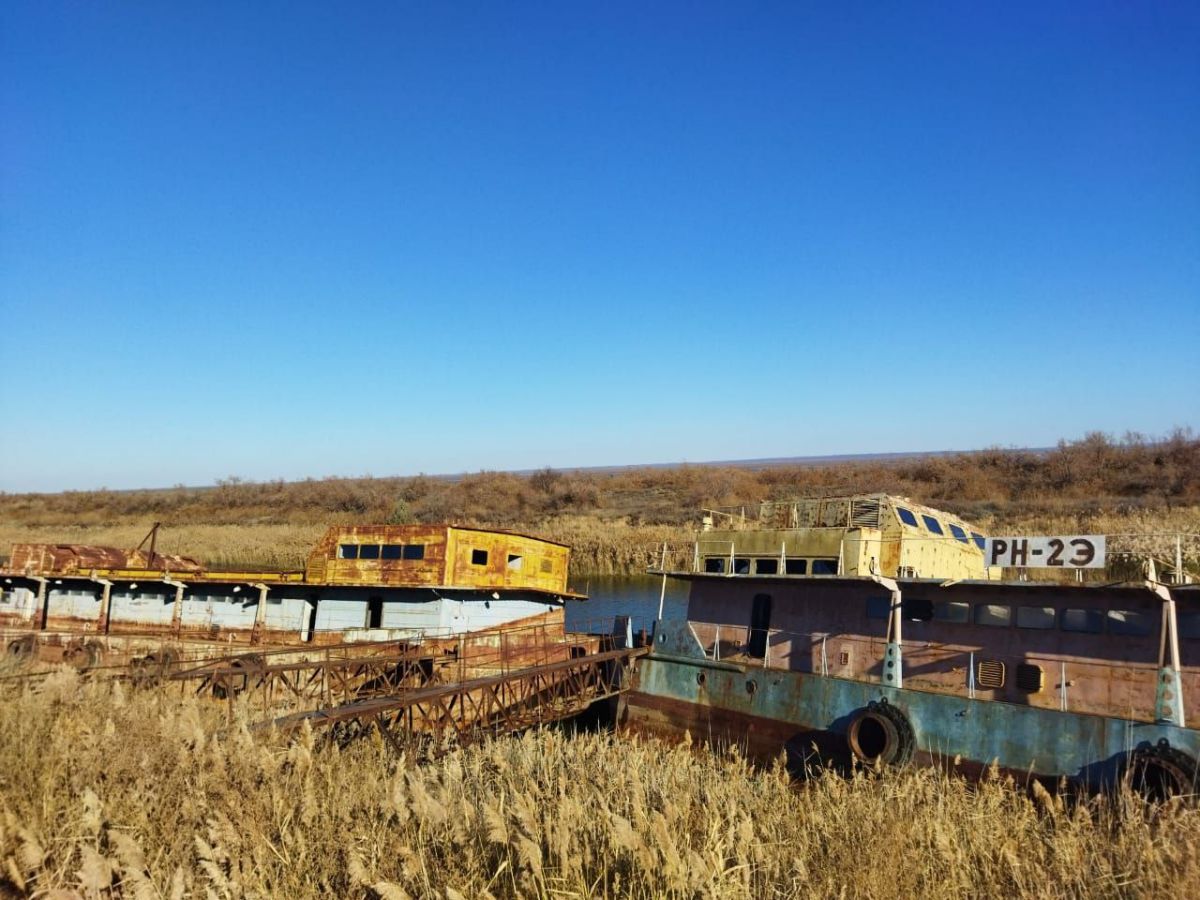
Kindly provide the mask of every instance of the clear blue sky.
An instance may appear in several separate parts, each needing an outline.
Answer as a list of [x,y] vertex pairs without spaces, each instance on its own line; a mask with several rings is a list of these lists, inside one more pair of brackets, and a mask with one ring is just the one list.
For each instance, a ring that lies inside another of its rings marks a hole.
[[227,475],[265,479],[1047,444],[1091,430],[1151,432],[1200,421],[1200,5],[1135,3],[753,4],[58,3],[41,0],[0,5],[0,416],[0,490],[207,484]]

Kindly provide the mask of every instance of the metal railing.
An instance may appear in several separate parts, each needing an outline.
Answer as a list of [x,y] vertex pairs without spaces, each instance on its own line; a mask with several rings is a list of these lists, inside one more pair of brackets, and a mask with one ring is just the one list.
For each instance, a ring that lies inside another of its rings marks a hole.
[[[1188,584],[1200,579],[1200,533],[1180,532],[1126,532],[1105,535],[1108,559],[1104,569],[1016,569],[995,567],[1006,573],[1013,572],[1023,580],[1052,573],[1059,575],[1067,574],[1079,581],[1139,580],[1149,578],[1173,584]],[[662,543],[643,547],[643,558],[647,571],[653,574],[694,574],[787,576],[788,561],[833,559],[832,553],[798,552],[781,541],[778,551],[765,555],[761,550],[761,539],[751,539],[755,549],[749,551],[750,539],[739,548],[738,539],[709,539],[702,537],[687,544]],[[846,532],[839,543],[844,547],[862,542],[881,546],[901,543],[934,542],[950,546],[974,548],[978,545],[971,538],[966,542],[951,535],[922,535],[891,537],[853,538]],[[740,572],[736,561],[745,560],[750,563],[761,558],[776,562],[775,572],[757,572],[753,563]],[[706,563],[712,560],[723,561],[720,569],[707,570]],[[842,554],[838,552],[838,574],[843,571]],[[901,577],[920,577],[921,572],[901,573]],[[811,571],[791,577],[813,577]],[[1147,567],[1153,561],[1153,571]]]

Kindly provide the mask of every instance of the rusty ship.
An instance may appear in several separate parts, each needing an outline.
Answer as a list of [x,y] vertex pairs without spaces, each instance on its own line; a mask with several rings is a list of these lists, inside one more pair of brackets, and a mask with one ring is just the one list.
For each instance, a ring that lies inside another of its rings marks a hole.
[[1172,572],[1159,581],[1153,561],[1137,575],[1099,580],[1060,569],[1051,577],[1031,581],[1031,569],[988,565],[989,538],[960,518],[892,495],[859,496],[766,503],[756,510],[710,512],[691,547],[662,548],[651,572],[688,583],[687,619],[664,620],[660,609],[650,654],[638,662],[631,687],[620,698],[617,720],[628,730],[738,744],[752,757],[766,760],[785,752],[791,764],[942,765],[976,776],[991,768],[1020,778],[1093,787],[1125,780],[1148,793],[1194,792],[1200,755],[1200,683],[1200,588],[1191,584],[1177,553]]
[[543,642],[547,629],[561,633],[564,628],[564,600],[583,598],[568,589],[569,548],[563,544],[521,533],[448,525],[354,525],[330,527],[310,553],[303,571],[211,571],[193,558],[156,552],[157,527],[134,550],[69,544],[16,543],[0,575],[0,642],[9,657],[71,662],[83,669],[126,662],[152,652],[176,658],[228,654],[240,648],[300,647],[424,640],[501,629],[536,628]]

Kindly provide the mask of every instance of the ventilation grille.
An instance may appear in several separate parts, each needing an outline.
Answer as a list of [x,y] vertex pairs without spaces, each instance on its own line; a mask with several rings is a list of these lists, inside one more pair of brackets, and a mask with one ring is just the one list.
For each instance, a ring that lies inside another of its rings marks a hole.
[[855,527],[879,528],[881,524],[882,511],[880,501],[875,499],[853,500],[851,510],[851,524]]
[[1016,686],[1022,691],[1028,693],[1039,693],[1043,690],[1045,681],[1044,670],[1040,665],[1030,664],[1018,664],[1016,668]]
[[982,660],[977,663],[977,683],[980,688],[987,689],[1000,689],[1004,687],[1006,671],[1004,662],[995,660]]

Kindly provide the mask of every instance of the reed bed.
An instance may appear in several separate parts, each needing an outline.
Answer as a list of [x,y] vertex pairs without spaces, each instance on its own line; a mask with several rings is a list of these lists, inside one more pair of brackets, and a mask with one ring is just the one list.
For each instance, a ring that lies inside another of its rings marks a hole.
[[734,751],[714,752],[604,734],[546,730],[456,751],[435,762],[416,766],[372,736],[341,747],[305,732],[295,739],[246,729],[250,710],[237,708],[230,726],[223,707],[160,690],[136,691],[116,683],[84,683],[64,669],[40,688],[0,699],[0,896],[73,898],[414,897],[462,898],[679,897],[1132,897],[1200,895],[1200,812],[1181,804],[1148,809],[1129,799],[1067,805],[1043,793],[1032,796],[999,779],[972,787],[955,778],[920,770],[888,775],[822,776],[797,785],[780,765],[756,770]]
[[[644,573],[663,542],[673,546],[689,545],[695,538],[695,526],[640,524],[583,515],[563,515],[526,523],[503,526],[565,543],[572,548],[571,576],[576,579],[596,575],[623,575]],[[157,545],[160,552],[193,556],[213,569],[247,567],[293,570],[302,569],[308,554],[328,524],[258,524],[190,524],[162,529]],[[1133,534],[1200,533],[1200,506],[1165,509],[1090,510],[1082,509],[1058,512],[987,514],[972,522],[991,534],[1072,533]],[[96,544],[129,548],[137,545],[146,535],[146,524],[76,525],[34,525],[0,522],[0,558],[17,541]],[[1168,537],[1145,538],[1143,549],[1169,559],[1173,552],[1173,541]],[[1196,557],[1196,543],[1193,537],[1186,548],[1189,560]]]

